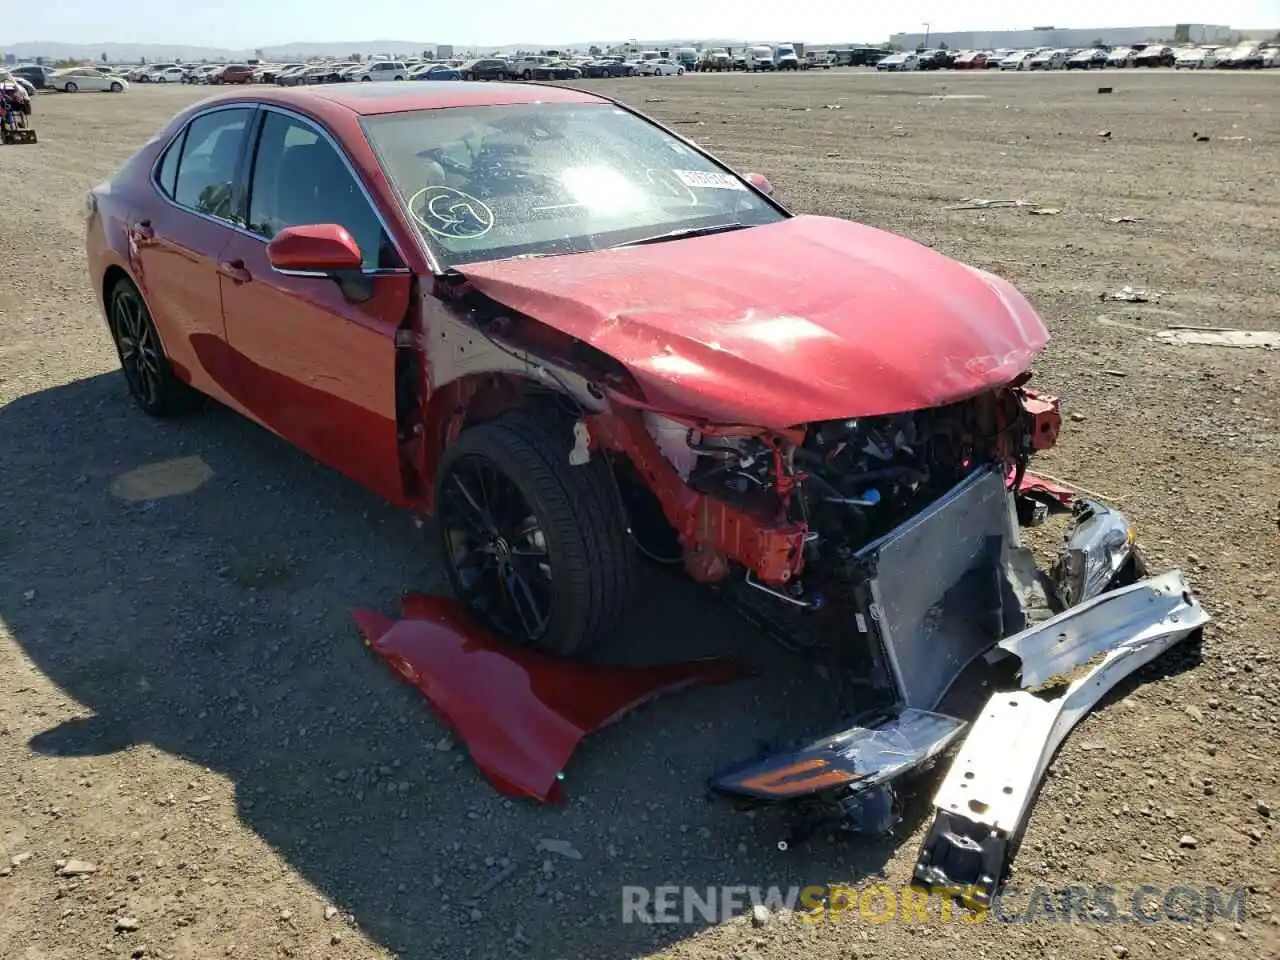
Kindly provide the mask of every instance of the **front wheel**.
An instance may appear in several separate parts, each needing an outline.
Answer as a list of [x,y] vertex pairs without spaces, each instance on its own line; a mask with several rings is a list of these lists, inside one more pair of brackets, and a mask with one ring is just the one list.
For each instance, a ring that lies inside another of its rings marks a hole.
[[73,82],[67,82],[63,90],[68,93],[73,93],[78,92],[78,86]]
[[531,70],[526,69],[522,74],[524,81],[531,81],[533,78],[533,74]]
[[118,82],[113,82],[110,87],[110,91],[114,93],[119,93],[123,92],[123,86]]
[[165,353],[153,320],[138,290],[130,281],[122,279],[113,288],[109,301],[110,328],[130,394],[143,411],[154,417],[167,418],[189,412],[199,406],[201,397],[193,388],[177,379]]
[[629,601],[633,555],[617,486],[607,461],[597,453],[584,465],[570,466],[571,432],[553,421],[518,411],[466,430],[443,454],[436,478],[437,523],[448,574],[456,595],[489,624],[525,644],[562,656],[580,653],[615,626]]

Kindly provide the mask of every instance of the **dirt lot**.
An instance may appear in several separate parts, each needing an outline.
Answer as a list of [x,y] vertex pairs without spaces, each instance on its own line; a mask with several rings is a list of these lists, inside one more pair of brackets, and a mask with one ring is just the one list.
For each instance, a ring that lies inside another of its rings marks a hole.
[[[0,149],[0,713],[0,956],[17,959],[112,957],[450,957],[622,958],[1211,957],[1276,956],[1280,721],[1280,352],[1157,345],[1146,334],[1169,323],[1276,329],[1280,324],[1280,74],[884,75],[840,71],[783,77],[703,76],[600,84],[749,170],[764,172],[796,211],[851,217],[905,234],[1015,281],[1040,308],[1055,337],[1037,371],[1039,384],[1063,396],[1068,429],[1041,469],[1112,497],[1133,516],[1156,569],[1182,565],[1215,618],[1200,649],[1179,649],[1145,671],[1068,739],[1040,798],[1013,876],[1018,887],[1116,886],[1123,911],[1136,886],[1249,887],[1244,924],[945,923],[871,923],[857,916],[811,925],[777,914],[767,923],[620,924],[623,885],[907,883],[923,827],[921,807],[890,842],[824,837],[781,854],[781,821],[705,803],[701,783],[709,769],[822,712],[822,681],[687,588],[656,576],[630,630],[613,645],[655,656],[738,649],[766,670],[734,688],[695,690],[647,708],[584,745],[568,772],[569,805],[545,809],[497,798],[415,695],[361,647],[349,616],[355,605],[391,610],[404,587],[441,587],[427,537],[389,507],[250,424],[217,410],[178,424],[151,423],[130,404],[82,262],[82,197],[200,90],[136,87],[126,95],[40,96],[37,146]],[[137,500],[137,468],[189,457],[208,466],[183,495]],[[948,210],[966,197],[1022,198],[1062,212]],[[1124,283],[1163,293],[1157,304],[1100,303]],[[515,872],[473,907],[464,901],[509,862]],[[536,851],[540,837],[569,841],[581,860]],[[84,878],[54,875],[68,858],[97,866]]]

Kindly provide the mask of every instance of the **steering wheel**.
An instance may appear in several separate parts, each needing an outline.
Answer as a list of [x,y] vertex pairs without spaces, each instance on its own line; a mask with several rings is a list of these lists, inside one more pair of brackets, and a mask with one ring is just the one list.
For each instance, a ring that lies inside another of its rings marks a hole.
[[416,156],[431,160],[440,165],[446,171],[466,178],[471,172],[471,168],[451,157],[441,148],[429,148],[418,152]]

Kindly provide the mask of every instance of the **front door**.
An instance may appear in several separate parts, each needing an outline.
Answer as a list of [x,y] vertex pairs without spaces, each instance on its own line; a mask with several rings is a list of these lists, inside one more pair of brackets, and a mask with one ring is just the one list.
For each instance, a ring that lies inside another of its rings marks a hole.
[[[257,420],[307,452],[396,503],[404,503],[396,422],[395,335],[408,310],[412,280],[363,188],[335,144],[310,121],[297,115],[264,107],[251,167],[248,171],[247,229],[232,238],[220,257],[222,301],[229,358],[236,371],[236,398]],[[345,289],[330,278],[286,275],[273,271],[267,256],[267,242],[284,227],[331,223],[345,227],[361,246],[366,265],[359,282]],[[353,296],[353,288],[363,288],[363,296]]]

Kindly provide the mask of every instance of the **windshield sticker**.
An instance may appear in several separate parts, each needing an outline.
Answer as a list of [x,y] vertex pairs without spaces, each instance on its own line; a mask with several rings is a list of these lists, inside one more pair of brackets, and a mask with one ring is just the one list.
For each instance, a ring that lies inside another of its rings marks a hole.
[[695,188],[726,189],[746,191],[748,187],[731,174],[715,171],[691,171],[678,169],[672,171],[686,186]]
[[423,188],[411,197],[408,206],[411,214],[416,222],[433,235],[447,239],[477,239],[486,235],[494,227],[494,216],[492,210],[479,199],[461,191],[449,187],[437,185]]

